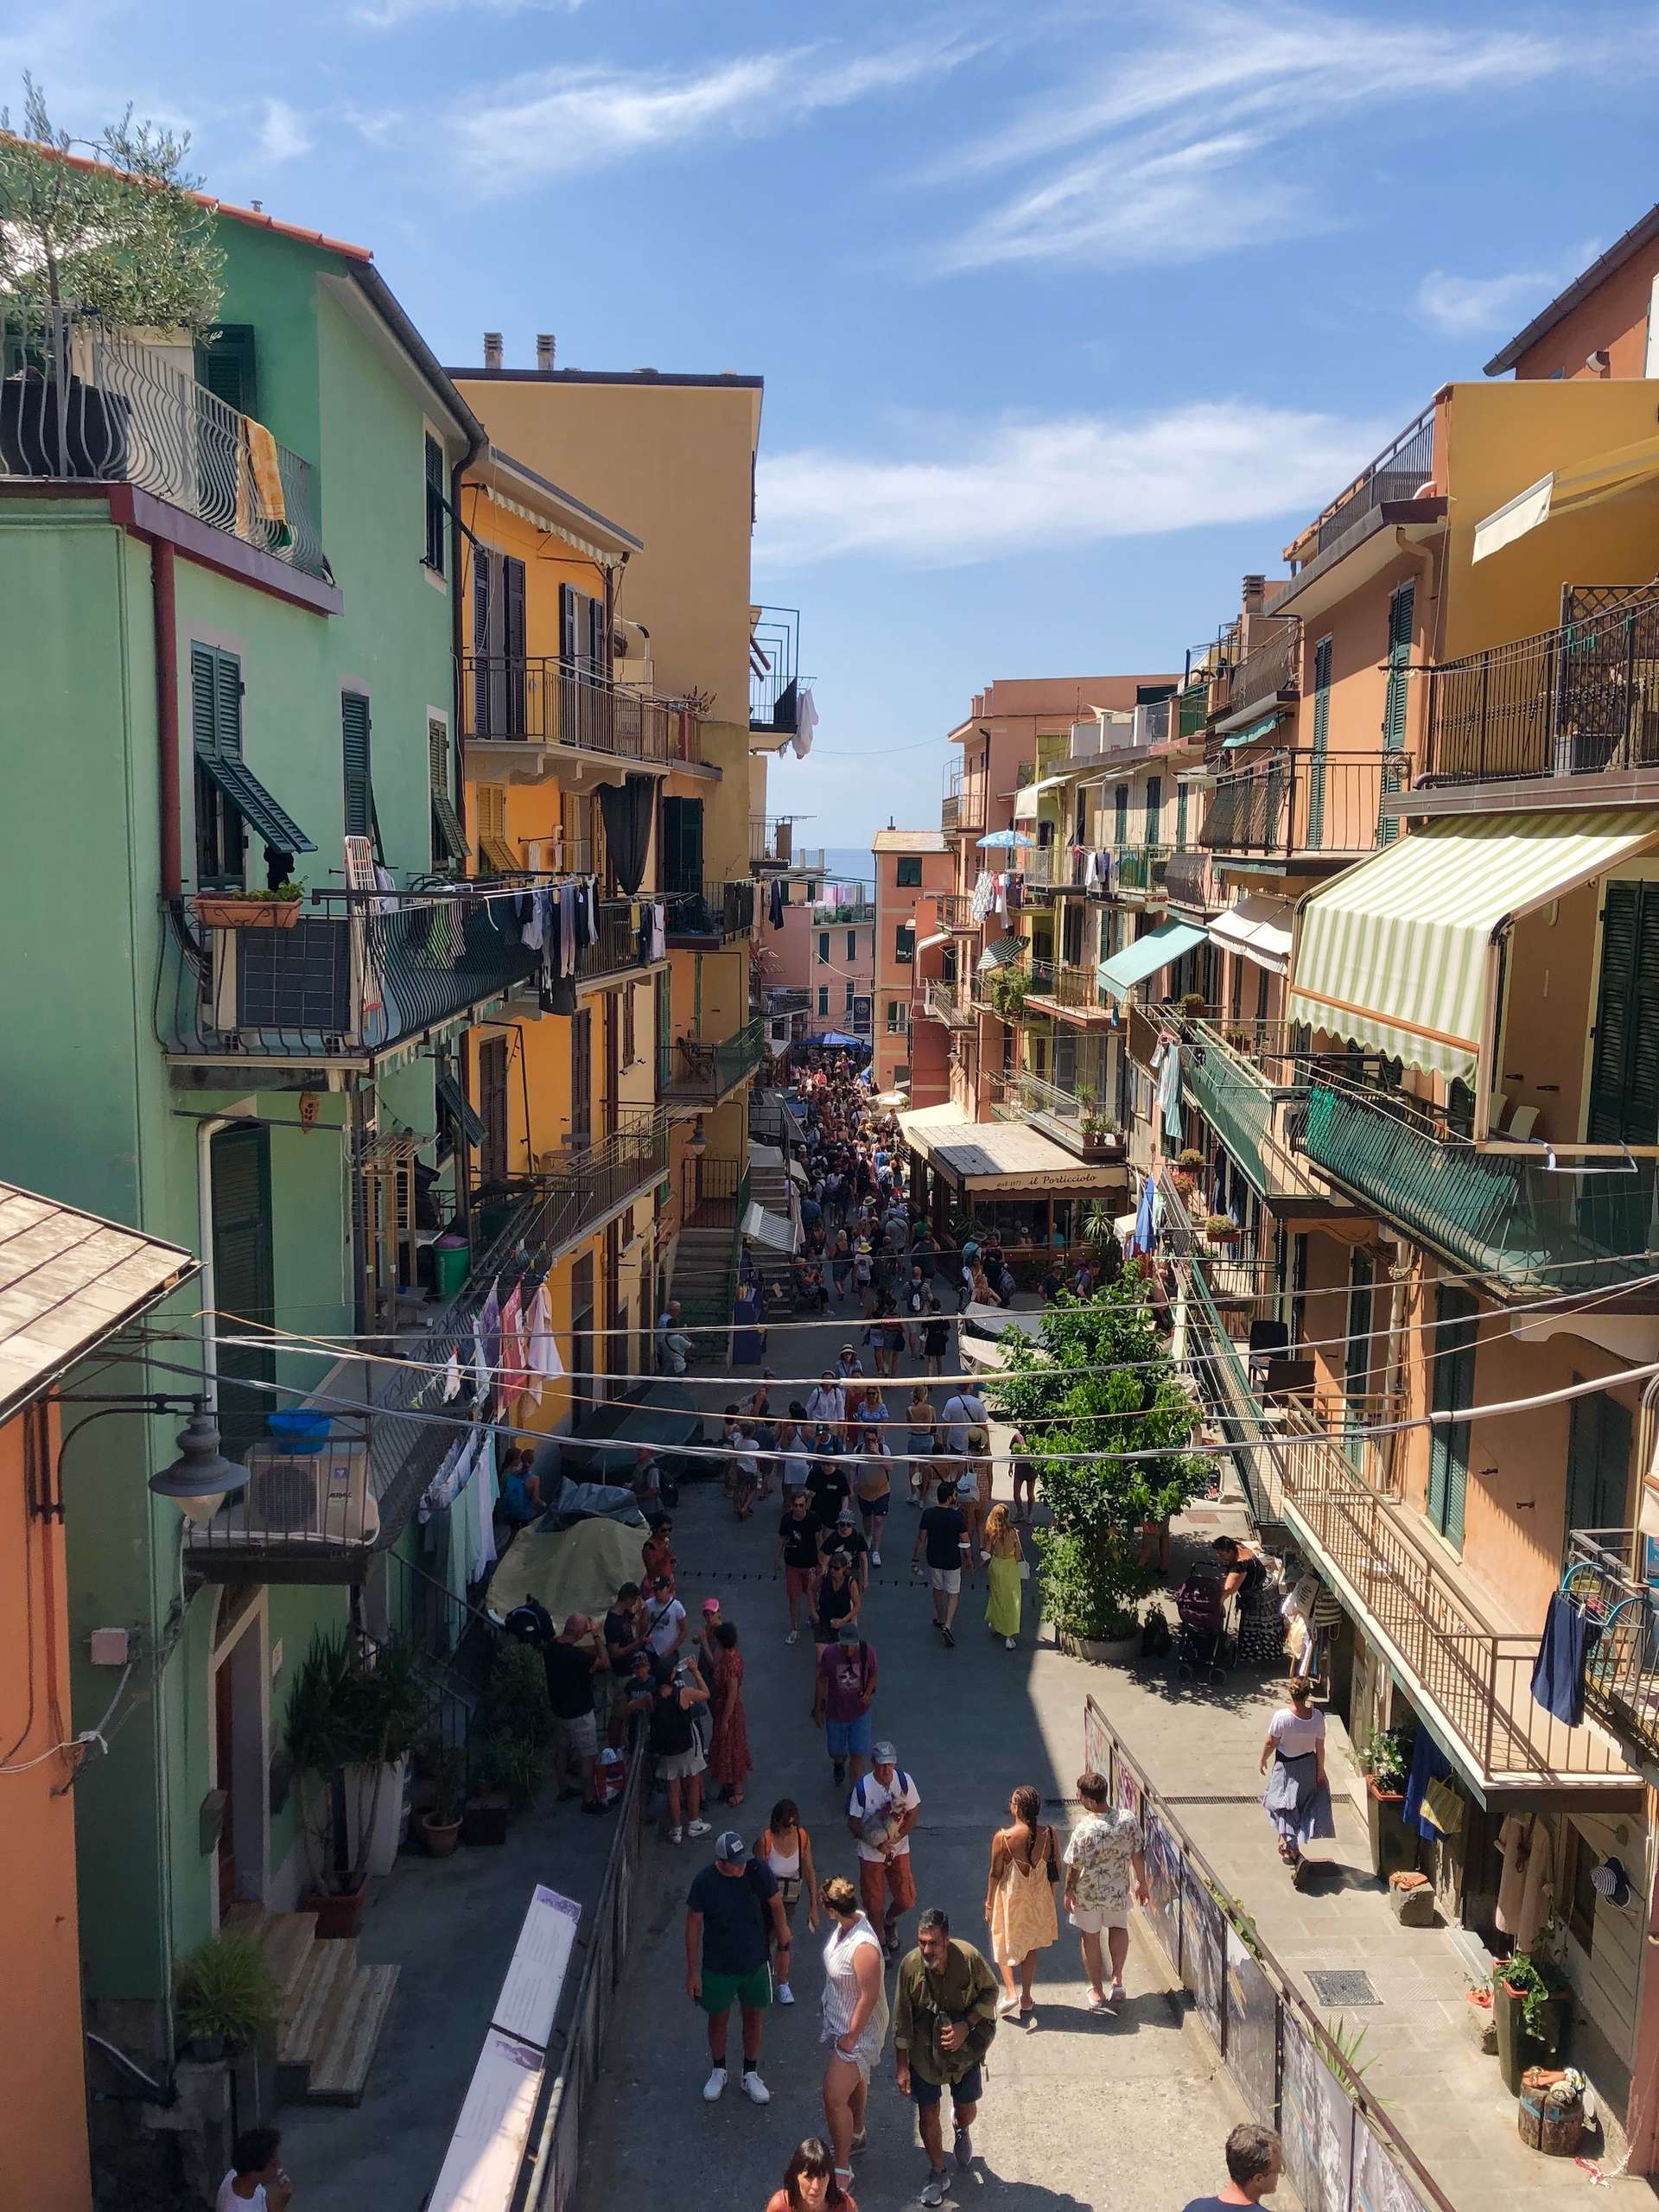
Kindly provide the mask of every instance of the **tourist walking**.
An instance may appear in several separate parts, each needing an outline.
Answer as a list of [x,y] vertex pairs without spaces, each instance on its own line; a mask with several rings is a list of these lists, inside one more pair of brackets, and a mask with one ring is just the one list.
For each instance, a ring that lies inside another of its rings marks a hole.
[[1324,1713],[1312,1705],[1310,1680],[1294,1676],[1287,1685],[1287,1704],[1278,1708],[1270,1719],[1259,1763],[1260,1770],[1266,1774],[1270,1762],[1273,1769],[1262,1802],[1277,1832],[1279,1855],[1300,1884],[1304,1866],[1303,1848],[1310,1840],[1333,1840],[1335,1833],[1331,1796],[1325,1774],[1325,1726]]
[[937,1486],[935,1503],[922,1513],[912,1552],[912,1573],[918,1570],[925,1554],[931,1588],[934,1624],[947,1646],[954,1646],[953,1622],[960,1596],[963,1571],[968,1563],[969,1548],[967,1519],[957,1504],[956,1479],[942,1476]]
[[1274,2130],[1247,2121],[1236,2126],[1227,2136],[1224,2151],[1229,2179],[1217,2194],[1189,2201],[1183,2212],[1236,2212],[1236,2208],[1255,2206],[1275,2190],[1284,2171],[1281,2139]]
[[[1064,1893],[1071,1924],[1078,1933],[1092,2012],[1126,2001],[1123,1974],[1128,1952],[1131,1880],[1136,1902],[1145,1906],[1149,1901],[1139,1820],[1133,1812],[1110,1805],[1108,1781],[1090,1770],[1079,1777],[1076,1786],[1084,1815],[1071,1834],[1063,1857]],[[1106,1936],[1112,1972],[1109,1995],[1103,1985],[1102,1933]]]
[[851,1882],[837,1876],[824,1883],[821,1898],[830,1925],[824,1942],[821,2040],[830,2044],[822,2085],[823,2107],[834,2154],[836,2182],[847,2192],[852,2188],[852,2154],[867,2147],[867,2102],[871,2072],[884,2046],[890,2019],[880,1941]]
[[802,2142],[788,2161],[782,2185],[769,2199],[765,2212],[858,2212],[854,2198],[838,2184],[834,2174],[832,2148],[820,2139],[810,2138]]
[[876,1653],[864,1640],[856,1622],[842,1622],[834,1642],[820,1650],[815,1688],[814,1720],[824,1728],[835,1784],[845,1786],[849,1764],[852,1782],[860,1780],[871,1751],[872,1722],[871,1709],[878,1680]]
[[849,1554],[837,1549],[826,1554],[815,1599],[814,1642],[820,1649],[835,1642],[842,1624],[856,1624],[861,1607],[861,1593],[859,1583],[852,1573]]
[[765,2012],[772,2000],[771,1955],[774,1943],[787,1940],[787,1927],[776,1880],[766,1866],[752,1859],[741,1834],[727,1829],[715,1840],[714,1860],[694,1878],[688,1892],[685,1932],[688,1994],[705,2012],[711,2070],[702,2091],[704,2101],[716,2101],[726,2087],[728,2016],[734,2004],[741,2013],[743,2091],[758,2106],[770,2102],[770,2093],[758,2072]]
[[973,2158],[971,2130],[983,2092],[982,2063],[996,2031],[998,1983],[988,1964],[975,1947],[950,1937],[948,1916],[936,1907],[923,1913],[918,1923],[917,1945],[899,1967],[893,2017],[895,2058],[899,2091],[917,2105],[919,2132],[931,2168],[919,2200],[927,2207],[943,2204],[946,2179],[940,2107],[948,2088],[953,2112],[953,2153],[957,2168],[967,2171]]
[[774,1942],[773,1963],[776,2000],[782,2007],[794,2003],[791,1978],[794,1911],[803,1891],[808,1899],[808,1932],[816,1932],[819,1925],[818,1884],[810,1838],[793,1799],[785,1798],[775,1803],[767,1826],[756,1840],[753,1855],[768,1867],[778,1883],[786,1926],[784,1939]]
[[859,1511],[873,1566],[880,1566],[880,1547],[891,1501],[892,1455],[881,1428],[873,1425],[864,1428],[854,1479]]
[[694,1720],[694,1708],[708,1705],[708,1692],[692,1669],[688,1681],[670,1666],[663,1666],[655,1685],[646,1739],[654,1760],[657,1778],[664,1784],[670,1826],[669,1841],[677,1847],[688,1834],[694,1839],[709,1833],[709,1824],[701,1818],[702,1777],[706,1765]]
[[595,1776],[598,1741],[594,1677],[597,1671],[609,1671],[607,1649],[594,1622],[582,1613],[572,1613],[567,1618],[558,1636],[543,1648],[543,1655],[553,1722],[552,1764],[557,1797],[562,1802],[582,1796],[584,1812],[597,1815],[606,1809],[597,1796]]
[[842,1507],[836,1519],[834,1529],[826,1538],[826,1560],[831,1554],[841,1553],[846,1556],[853,1579],[859,1586],[861,1592],[868,1593],[869,1584],[870,1546],[859,1529],[852,1507],[849,1504]]
[[715,1653],[709,1693],[714,1729],[708,1755],[709,1770],[722,1801],[736,1807],[742,1803],[746,1782],[753,1768],[742,1692],[744,1668],[735,1624],[721,1620],[713,1631]]
[[1033,1991],[1039,1950],[1055,1942],[1058,1933],[1052,1885],[1058,1880],[1059,1859],[1055,1830],[1040,1821],[1041,1795],[1034,1787],[1024,1784],[1014,1790],[1009,1802],[1009,1824],[997,1830],[992,1840],[985,1908],[993,1956],[1006,1988],[1001,2008],[1005,2014],[1018,2014],[1030,2025],[1035,2022]]
[[813,1511],[809,1493],[802,1489],[791,1491],[781,1517],[774,1567],[784,1572],[789,1622],[788,1643],[798,1642],[802,1607],[810,1621],[819,1567],[823,1523]]
[[916,1380],[907,1410],[910,1497],[912,1505],[920,1506],[934,1478],[933,1461],[936,1445],[936,1412],[924,1380]]
[[1013,1500],[1013,1516],[1016,1523],[1030,1524],[1034,1517],[1035,1505],[1036,1467],[1030,1455],[1023,1431],[1017,1427],[1011,1432],[1008,1441]]
[[873,1745],[871,1771],[855,1783],[847,1804],[848,1827],[855,1840],[861,1901],[872,1924],[880,1928],[888,1957],[898,1955],[899,1923],[904,1913],[913,1906],[916,1895],[909,1838],[918,1816],[921,1799],[914,1781],[899,1766],[893,1742],[883,1739]]
[[1015,1649],[1020,1628],[1025,1564],[1022,1541],[1006,1503],[999,1501],[992,1506],[985,1522],[983,1541],[988,1585],[986,1622],[990,1633],[1002,1637],[1006,1649]]
[[937,1294],[929,1299],[927,1318],[923,1326],[923,1345],[926,1372],[929,1377],[936,1379],[943,1376],[945,1357],[949,1349],[951,1322],[950,1318],[944,1315]]

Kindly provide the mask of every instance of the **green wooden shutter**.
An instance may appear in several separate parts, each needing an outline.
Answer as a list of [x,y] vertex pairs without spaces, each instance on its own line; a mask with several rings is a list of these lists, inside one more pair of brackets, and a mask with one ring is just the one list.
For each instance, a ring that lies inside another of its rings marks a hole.
[[1602,956],[1589,1090],[1586,1141],[1595,1143],[1659,1142],[1659,885],[1634,881],[1609,881],[1605,887],[1602,917]]
[[[1475,1300],[1462,1291],[1443,1286],[1437,1294],[1435,1344],[1433,1370],[1432,1404],[1437,1412],[1453,1412],[1466,1408],[1473,1403],[1476,1352]],[[1451,1544],[1460,1550],[1463,1541],[1471,1427],[1467,1420],[1436,1426],[1431,1432],[1427,1507],[1428,1518]]]
[[238,657],[221,652],[216,655],[216,713],[218,750],[223,757],[239,760],[243,757],[242,721],[241,717],[242,684],[240,663]]
[[1162,781],[1160,776],[1151,776],[1147,781],[1145,792],[1145,839],[1147,845],[1160,842],[1160,830],[1162,804]]
[[424,438],[424,563],[440,575],[446,573],[445,547],[447,515],[444,452],[442,444],[429,434]]
[[[1409,581],[1398,586],[1390,596],[1387,682],[1382,733],[1384,753],[1397,753],[1404,749],[1414,613],[1414,582]],[[1385,795],[1404,788],[1400,770],[1385,763],[1381,778],[1381,790]],[[1391,817],[1379,817],[1376,839],[1379,846],[1393,842],[1398,834],[1398,822]]]
[[698,894],[702,887],[702,801],[666,797],[662,800],[663,888],[669,894]]
[[194,644],[191,647],[191,688],[193,744],[197,753],[211,754],[217,752],[217,654],[213,649]]
[[[274,1318],[274,1303],[269,1129],[255,1126],[221,1131],[211,1139],[212,1211],[211,1230],[216,1306],[225,1318],[226,1333],[248,1334],[238,1324],[269,1325]],[[247,1384],[275,1378],[274,1354],[260,1345],[225,1344],[219,1353],[219,1425],[227,1454],[235,1458],[262,1432],[276,1402]]]
[[1187,842],[1189,789],[1185,782],[1178,784],[1175,842],[1177,850],[1185,851]]
[[245,415],[257,416],[257,400],[254,326],[244,324],[223,325],[195,345],[195,380],[227,405]]
[[527,729],[526,604],[525,566],[522,559],[505,556],[501,562],[500,650],[504,652],[505,731],[517,736]]
[[1119,785],[1115,792],[1114,844],[1121,848],[1128,840],[1128,793],[1127,785]]
[[368,698],[359,692],[341,693],[341,720],[345,832],[346,836],[374,836],[374,814],[371,762],[371,721]]
[[434,864],[436,868],[458,868],[466,862],[468,849],[465,834],[454,806],[450,781],[449,736],[447,724],[438,716],[428,716],[429,767]]
[[1317,851],[1322,848],[1325,804],[1326,766],[1329,741],[1333,639],[1327,635],[1315,644],[1313,671],[1314,699],[1309,777],[1309,794],[1306,843],[1309,849]]
[[[1567,1459],[1567,1534],[1580,1530],[1606,1533],[1625,1526],[1632,1433],[1632,1417],[1625,1408],[1606,1395],[1599,1395],[1573,1402]],[[1574,1374],[1575,1383],[1585,1379]]]
[[[1372,1262],[1357,1251],[1351,1256],[1345,1332],[1347,1337],[1344,1361],[1344,1398],[1348,1408],[1344,1446],[1351,1460],[1357,1466],[1363,1459],[1363,1440],[1352,1432],[1364,1419],[1363,1401],[1368,1394],[1373,1357],[1371,1335],[1374,1274]],[[1234,1018],[1237,1018],[1236,970],[1243,964],[1236,959]]]

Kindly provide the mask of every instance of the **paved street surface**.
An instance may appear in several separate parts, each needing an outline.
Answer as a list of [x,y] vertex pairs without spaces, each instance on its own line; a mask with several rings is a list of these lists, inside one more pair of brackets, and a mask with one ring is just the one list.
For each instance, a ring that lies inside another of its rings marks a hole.
[[[1041,1958],[1035,2030],[1002,2024],[995,2043],[972,2171],[952,2175],[951,2202],[1043,2212],[1086,2206],[1165,2212],[1220,2183],[1222,2139],[1243,2111],[1181,2023],[1151,1950],[1136,1939],[1128,1966],[1129,2003],[1116,2020],[1089,2015],[1076,1943],[1063,1923],[1060,1941]],[[798,2139],[821,2132],[818,1945],[798,1919],[796,2007],[770,2013],[762,2067],[774,2101],[759,2111],[739,2094],[736,2069],[719,2105],[700,2101],[708,2065],[702,2017],[684,1996],[683,1896],[710,1840],[675,1849],[655,1839],[648,1842],[634,1955],[584,2152],[580,2212],[677,2197],[760,2211]],[[1084,1696],[1099,1673],[1025,1641],[1014,1655],[983,1630],[983,1579],[964,1592],[957,1649],[946,1649],[931,1629],[929,1599],[908,1571],[917,1520],[897,1478],[890,1539],[865,1614],[881,1669],[875,1733],[892,1736],[925,1801],[913,1848],[919,1904],[944,1905],[956,1934],[986,1948],[982,1910],[990,1836],[1014,1786],[1029,1781],[1052,1800],[1071,1796],[1081,1763]],[[810,1722],[811,1643],[787,1649],[784,1587],[772,1575],[776,1503],[739,1527],[715,1484],[683,1491],[674,1536],[688,1608],[717,1592],[743,1638],[749,1732],[757,1767],[736,1822],[752,1840],[778,1796],[794,1795],[813,1837],[821,1874],[853,1872],[854,1852],[820,1735]],[[893,2089],[890,2048],[871,2093],[870,2150],[855,2162],[860,2212],[913,2202],[927,2171],[909,2107]],[[773,1328],[767,1363],[780,1375],[815,1373],[842,1340],[836,1332]]]

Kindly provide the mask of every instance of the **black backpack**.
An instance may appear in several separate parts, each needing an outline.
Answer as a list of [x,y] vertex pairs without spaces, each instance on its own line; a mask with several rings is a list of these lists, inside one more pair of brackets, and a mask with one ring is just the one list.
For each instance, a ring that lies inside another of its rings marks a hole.
[[1142,1658],[1154,1658],[1166,1655],[1173,1646],[1173,1637],[1167,1618],[1160,1608],[1154,1605],[1148,1611],[1143,1621],[1141,1641],[1141,1650]]

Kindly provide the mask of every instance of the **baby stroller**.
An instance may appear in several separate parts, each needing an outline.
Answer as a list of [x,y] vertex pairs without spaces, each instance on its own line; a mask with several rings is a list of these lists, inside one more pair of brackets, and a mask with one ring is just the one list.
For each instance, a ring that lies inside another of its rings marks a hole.
[[1233,1642],[1227,1630],[1226,1611],[1219,1581],[1192,1568],[1174,1592],[1179,1623],[1176,1644],[1177,1671],[1181,1680],[1191,1680],[1203,1674],[1213,1683],[1220,1683],[1233,1656]]

